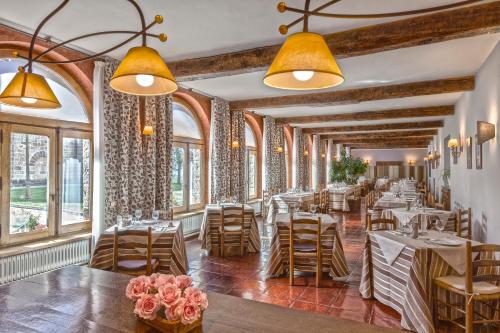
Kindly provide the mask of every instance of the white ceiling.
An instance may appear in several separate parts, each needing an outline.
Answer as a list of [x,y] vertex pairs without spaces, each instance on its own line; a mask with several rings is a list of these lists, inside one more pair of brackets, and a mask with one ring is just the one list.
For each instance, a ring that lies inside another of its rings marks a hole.
[[[279,13],[276,8],[278,0],[181,0],[138,0],[144,11],[147,23],[151,22],[156,14],[164,15],[164,23],[150,30],[155,33],[166,32],[170,39],[164,44],[151,39],[151,45],[158,49],[167,61],[192,57],[197,57],[279,43],[285,39],[278,32],[279,25],[289,23],[300,16],[293,13]],[[42,32],[58,39],[68,39],[84,33],[114,29],[140,29],[140,22],[134,8],[125,0],[73,0],[66,7],[47,23]],[[23,0],[13,1],[1,0],[0,18],[5,22],[10,22],[33,31],[40,21],[54,8],[60,4],[61,0]],[[332,7],[339,13],[373,13],[416,9],[456,2],[456,0],[344,0]],[[358,20],[311,18],[310,29],[320,33],[330,33],[383,22],[396,19],[380,19]],[[113,43],[125,39],[123,36],[100,37],[77,42],[76,46],[93,52],[97,52],[106,48]],[[138,44],[139,39],[111,54],[116,57],[122,57],[129,47]],[[303,7],[304,0],[288,0],[287,5],[295,7]],[[322,4],[327,0],[312,0],[311,9]],[[291,32],[299,29],[301,25],[297,25]]]

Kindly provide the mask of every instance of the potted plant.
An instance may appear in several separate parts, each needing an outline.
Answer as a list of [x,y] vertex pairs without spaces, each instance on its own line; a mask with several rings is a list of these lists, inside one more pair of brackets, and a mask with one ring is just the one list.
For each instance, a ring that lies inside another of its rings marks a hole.
[[155,273],[150,276],[141,276],[131,279],[126,289],[126,296],[135,302],[134,312],[141,323],[154,328],[162,332],[183,333],[192,331],[195,328],[201,326],[203,313],[208,306],[208,302],[207,295],[196,288],[192,286],[192,278],[186,275],[176,276],[168,274],[161,274]]
[[330,170],[330,178],[331,182],[336,182],[350,184],[356,184],[358,179],[361,175],[365,174],[368,168],[368,164],[360,158],[354,158],[346,154],[345,150],[343,150],[339,160],[333,160]]

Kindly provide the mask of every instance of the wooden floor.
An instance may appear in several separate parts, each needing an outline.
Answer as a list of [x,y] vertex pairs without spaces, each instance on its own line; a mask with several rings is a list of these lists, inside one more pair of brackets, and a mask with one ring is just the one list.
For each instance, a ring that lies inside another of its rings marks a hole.
[[[196,240],[187,242],[187,247],[190,269],[189,273],[197,285],[206,290],[213,291],[286,307],[327,314],[333,316],[372,324],[383,327],[400,328],[400,316],[397,312],[375,300],[363,300],[359,294],[358,289],[360,282],[364,241],[363,215],[359,213],[338,214],[342,221],[342,238],[347,261],[352,273],[348,281],[344,283],[331,281],[326,275],[322,281],[322,288],[317,289],[314,285],[314,275],[302,276],[296,279],[297,286],[289,286],[287,277],[270,279],[266,280],[265,274],[267,261],[269,256],[269,239],[263,238],[262,253],[249,254],[242,258],[237,256],[222,258],[200,254],[200,242]],[[438,332],[459,332],[454,329],[442,324]],[[270,227],[265,232],[269,236],[271,231]],[[259,219],[259,228],[263,226]]]

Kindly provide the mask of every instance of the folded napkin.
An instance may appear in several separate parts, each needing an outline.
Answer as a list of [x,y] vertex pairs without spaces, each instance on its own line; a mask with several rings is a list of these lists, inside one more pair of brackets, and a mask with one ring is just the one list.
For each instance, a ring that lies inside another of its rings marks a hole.
[[397,258],[401,252],[405,248],[405,244],[399,242],[388,238],[378,234],[374,232],[374,235],[381,250],[388,264],[392,265]]

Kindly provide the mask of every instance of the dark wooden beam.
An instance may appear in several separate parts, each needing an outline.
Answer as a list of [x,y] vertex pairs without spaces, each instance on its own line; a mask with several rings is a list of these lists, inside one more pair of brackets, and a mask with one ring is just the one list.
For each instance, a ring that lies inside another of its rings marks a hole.
[[[324,35],[325,39],[336,58],[339,59],[428,44],[436,43],[461,38],[496,32],[500,32],[500,1],[494,2],[434,13],[340,32]],[[184,81],[224,76],[253,72],[266,69],[270,65],[281,45],[273,45],[235,52],[222,54],[200,58],[184,60],[169,63],[169,67],[179,81]]]
[[346,145],[352,148],[350,149],[391,149],[412,148],[427,148],[429,144],[421,143],[394,143],[390,144],[380,143],[360,143],[356,144],[352,144]]
[[330,139],[338,142],[343,141],[363,139],[368,140],[374,140],[392,138],[411,138],[426,137],[433,136],[438,134],[438,129],[425,129],[423,130],[402,131],[384,132],[376,132],[354,133],[349,133],[326,135],[321,135],[320,138],[321,140],[325,139],[328,140]]
[[320,106],[354,104],[369,101],[431,95],[458,92],[474,90],[475,81],[473,76],[461,77],[399,84],[333,91],[329,92],[271,97],[234,101],[230,102],[230,109],[249,109],[276,108],[301,105],[314,106]]
[[446,105],[444,106],[437,106],[413,108],[383,110],[336,114],[307,116],[295,117],[277,118],[277,121],[283,123],[296,124],[313,123],[317,123],[333,121],[352,121],[375,120],[387,119],[410,118],[454,115],[454,105]]
[[365,144],[374,143],[381,143],[379,144],[385,143],[389,144],[394,143],[394,144],[405,143],[428,143],[433,140],[433,136],[424,136],[420,137],[404,137],[382,138],[377,139],[363,138],[338,140],[334,140],[333,143],[346,144],[344,145],[354,144],[367,143]]
[[333,127],[311,128],[304,128],[302,133],[315,134],[321,134],[343,132],[379,131],[386,130],[402,130],[434,128],[439,128],[444,126],[444,122],[441,120],[436,121],[415,122],[401,123],[384,124],[370,125],[341,126]]

